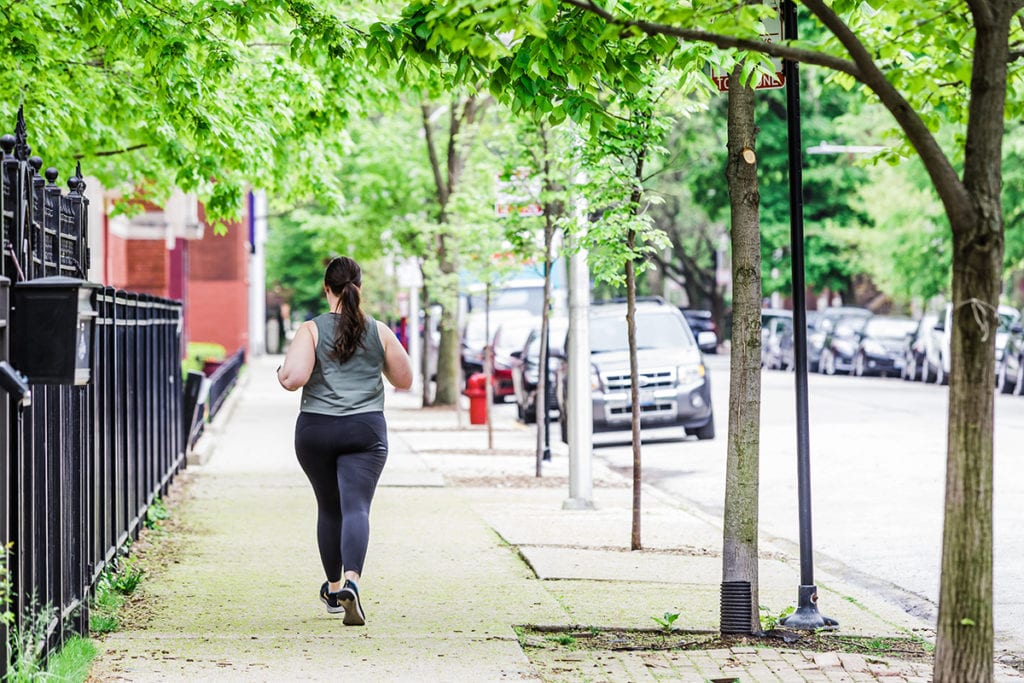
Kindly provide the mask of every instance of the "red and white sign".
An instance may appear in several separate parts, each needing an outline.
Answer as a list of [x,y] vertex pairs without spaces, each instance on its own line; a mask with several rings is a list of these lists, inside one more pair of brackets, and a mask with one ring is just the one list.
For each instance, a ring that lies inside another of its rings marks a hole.
[[[762,41],[769,43],[780,42],[782,38],[782,27],[780,6],[778,0],[766,0],[766,4],[773,9],[774,14],[762,20],[765,32],[761,34]],[[754,86],[754,90],[775,89],[785,87],[785,79],[782,67],[782,59],[773,57],[772,61],[775,69],[775,74],[761,74],[758,83]],[[729,73],[723,73],[712,68],[711,77],[720,92],[728,92]]]
[[518,168],[509,176],[496,175],[495,182],[496,193],[495,206],[495,213],[497,217],[507,217],[512,215],[527,216],[543,216],[543,207],[540,201],[541,183],[540,178],[536,178],[531,175],[531,170],[527,168]]

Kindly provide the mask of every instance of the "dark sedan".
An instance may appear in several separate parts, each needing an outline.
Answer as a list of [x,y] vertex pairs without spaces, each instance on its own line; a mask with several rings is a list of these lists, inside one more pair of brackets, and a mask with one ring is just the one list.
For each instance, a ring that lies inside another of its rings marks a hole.
[[[528,334],[521,350],[514,354],[515,358],[510,362],[511,376],[518,417],[524,423],[532,423],[536,421],[536,399],[540,370],[539,366],[540,362],[541,329],[537,325]],[[566,337],[567,321],[563,319],[551,319],[549,323],[549,351],[547,395],[546,405],[549,412],[558,410],[557,402],[554,390],[554,373],[557,357],[564,355],[562,348]]]
[[[871,311],[863,307],[841,306],[823,309],[819,311],[812,328],[808,319],[807,355],[809,371],[831,374],[837,371],[834,365],[826,365],[827,360],[830,364],[834,357],[835,349],[826,352],[826,344],[835,336],[833,332],[839,321],[843,319],[859,320],[861,322],[872,315]],[[852,366],[852,347],[845,346],[849,353],[839,360],[841,365],[843,360],[848,360],[849,364],[842,369],[847,372]]]
[[901,374],[904,362],[904,350],[908,337],[917,329],[917,322],[908,317],[898,316],[876,316],[867,319],[858,335],[858,342],[853,361],[853,374],[857,376],[873,375],[882,376]]
[[698,347],[705,353],[716,354],[718,343],[718,329],[711,312],[707,310],[680,308],[692,331],[697,340]]

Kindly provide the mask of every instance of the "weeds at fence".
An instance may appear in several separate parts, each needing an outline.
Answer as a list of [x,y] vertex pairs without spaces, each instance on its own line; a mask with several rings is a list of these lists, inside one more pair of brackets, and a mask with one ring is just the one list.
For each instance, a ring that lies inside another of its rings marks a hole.
[[88,680],[91,664],[98,651],[96,645],[88,639],[78,636],[74,636],[65,642],[64,646],[50,658],[49,664],[44,679],[62,683],[79,683]]
[[96,636],[116,631],[120,625],[118,614],[127,597],[135,592],[142,580],[144,572],[137,564],[134,558],[124,557],[106,569],[97,582],[90,612],[90,632]]
[[21,625],[12,622],[8,626],[7,654],[5,683],[29,683],[43,679],[47,676],[41,656],[46,642],[50,623],[54,617],[55,612],[51,604],[40,609],[34,597],[26,606]]
[[156,497],[147,509],[144,521],[145,528],[151,530],[159,528],[162,522],[169,518],[169,512],[161,497]]

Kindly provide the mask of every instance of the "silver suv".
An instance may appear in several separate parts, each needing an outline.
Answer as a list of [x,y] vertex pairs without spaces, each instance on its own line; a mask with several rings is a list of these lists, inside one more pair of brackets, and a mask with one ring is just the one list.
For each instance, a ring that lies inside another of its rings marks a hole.
[[[658,300],[644,300],[637,303],[635,315],[641,427],[648,428],[682,426],[687,434],[702,440],[715,438],[715,431],[708,373],[700,350],[689,326],[679,310]],[[607,303],[595,303],[590,307],[589,334],[591,353],[591,383],[594,432],[629,430],[631,426],[631,387],[625,303],[617,300]],[[567,441],[567,417],[566,364],[561,362],[555,374],[563,441]]]

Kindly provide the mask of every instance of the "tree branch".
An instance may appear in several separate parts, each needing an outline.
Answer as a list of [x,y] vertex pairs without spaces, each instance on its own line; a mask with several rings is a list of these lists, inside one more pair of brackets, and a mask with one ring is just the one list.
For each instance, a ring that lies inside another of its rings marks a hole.
[[860,72],[858,79],[872,90],[894,117],[921,158],[951,219],[955,222],[959,219],[958,213],[961,207],[969,206],[966,190],[949,160],[919,114],[887,79],[859,39],[842,19],[821,0],[800,0],[841,43],[850,55]]
[[436,150],[431,122],[430,118],[432,114],[431,107],[427,104],[422,104],[421,108],[422,120],[430,165],[434,178],[439,206],[439,222],[443,218],[445,209],[447,202],[447,187],[441,173],[441,169]]
[[88,157],[105,157],[114,156],[131,152],[148,147],[150,145],[143,143],[116,150],[111,150],[96,152],[94,152],[87,154],[80,153],[73,156],[76,160]]
[[1020,59],[1024,58],[1024,50],[1014,50],[1009,52],[1008,57],[1008,64]]
[[[596,5],[590,0],[561,0],[566,4],[593,13],[613,25],[637,28],[648,35],[670,35],[688,41],[709,43],[723,49],[740,49],[822,67],[848,74],[871,89],[894,117],[922,160],[951,219],[955,222],[960,221],[959,208],[969,206],[966,190],[949,160],[918,113],[886,78],[868,51],[848,25],[822,0],[801,0],[802,4],[839,40],[850,56],[849,60],[811,50],[796,48],[780,43],[769,43],[756,39],[745,39],[711,33],[706,31],[618,17]],[[982,0],[970,0],[972,6]]]
[[758,39],[749,39],[717,34],[699,29],[692,29],[653,22],[625,19],[614,15],[588,0],[561,0],[566,4],[588,11],[600,17],[610,24],[626,27],[636,28],[648,35],[668,35],[688,41],[709,43],[723,49],[738,49],[761,53],[780,58],[823,67],[848,74],[861,81],[858,67],[854,62],[817,51],[791,47],[782,43],[768,43]]

